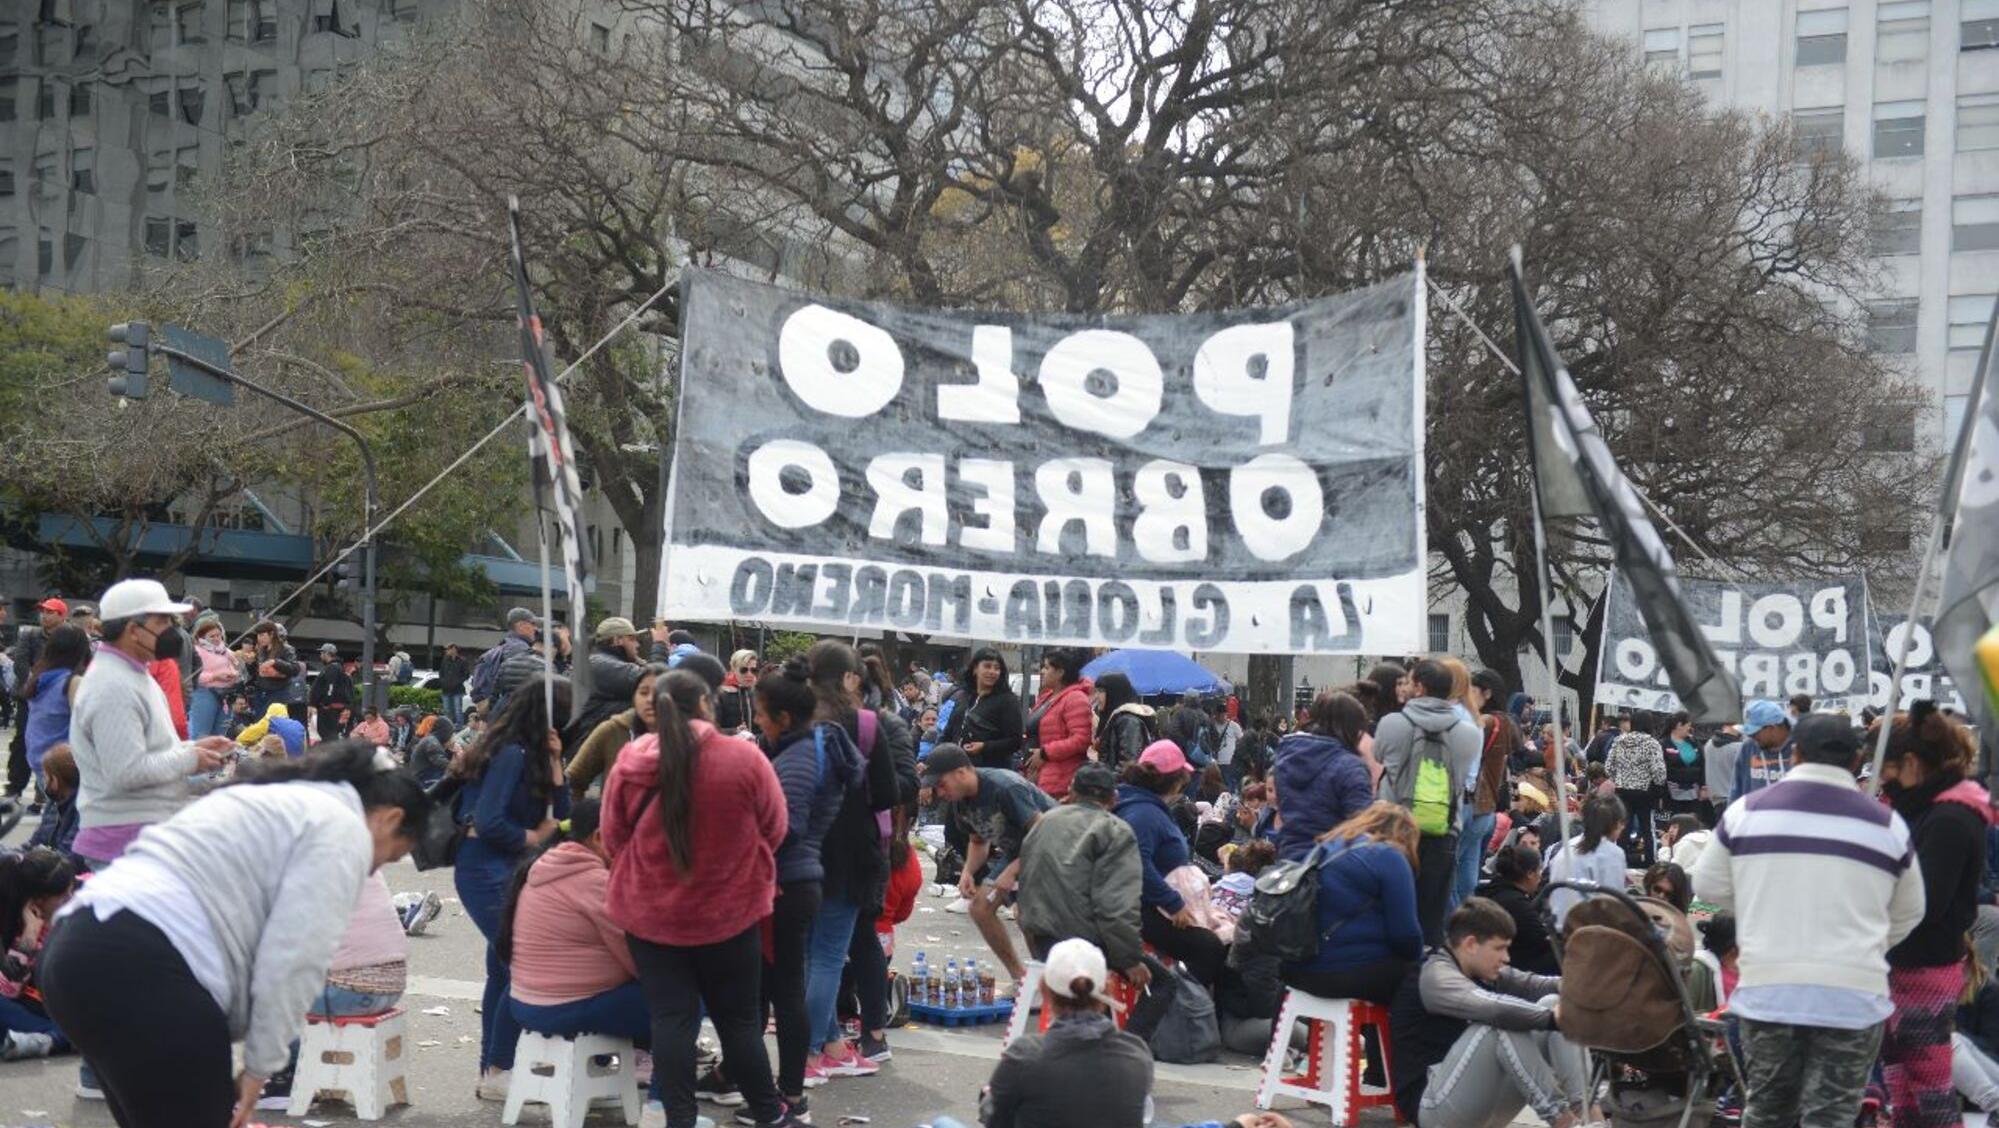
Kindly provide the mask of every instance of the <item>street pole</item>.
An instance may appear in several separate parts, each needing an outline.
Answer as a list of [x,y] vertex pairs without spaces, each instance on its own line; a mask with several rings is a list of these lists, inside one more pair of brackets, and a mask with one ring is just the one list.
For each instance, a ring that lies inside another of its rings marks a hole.
[[151,345],[152,351],[195,368],[208,375],[269,399],[345,434],[358,445],[364,476],[363,554],[364,564],[362,671],[362,708],[385,706],[374,700],[374,661],[376,634],[377,568],[376,543],[371,535],[379,505],[375,460],[370,445],[356,428],[284,394],[256,383],[228,369],[171,346],[156,342]]

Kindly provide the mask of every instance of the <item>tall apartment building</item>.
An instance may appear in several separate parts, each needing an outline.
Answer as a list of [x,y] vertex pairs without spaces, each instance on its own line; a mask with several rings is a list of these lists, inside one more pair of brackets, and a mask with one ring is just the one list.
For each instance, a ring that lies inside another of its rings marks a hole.
[[1932,392],[1932,402],[1905,427],[1867,436],[1879,449],[1895,449],[1922,433],[1948,442],[1957,432],[1988,318],[1999,290],[1999,0],[1588,0],[1584,9],[1600,31],[1625,38],[1650,63],[1686,76],[1717,105],[1791,120],[1804,137],[1858,158],[1889,207],[1871,235],[1881,274],[1867,311],[1873,347],[1901,358]]

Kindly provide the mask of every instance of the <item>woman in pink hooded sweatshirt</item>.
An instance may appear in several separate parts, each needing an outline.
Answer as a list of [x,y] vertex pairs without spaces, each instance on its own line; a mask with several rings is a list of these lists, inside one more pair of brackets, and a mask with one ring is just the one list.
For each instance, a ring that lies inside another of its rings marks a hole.
[[599,828],[599,800],[593,798],[575,801],[562,839],[520,872],[494,944],[511,969],[510,1007],[523,1030],[567,1038],[588,1032],[631,1039],[642,1048],[650,1043],[651,1021],[623,929],[608,918],[605,905],[610,872]]
[[1896,1128],[1957,1122],[1959,1112],[1951,1075],[1953,1021],[1965,978],[1964,937],[1974,921],[1985,867],[1987,831],[1994,816],[1987,790],[1968,778],[1977,748],[1970,730],[1956,717],[1940,712],[1933,701],[1919,699],[1906,714],[1892,716],[1881,791],[1907,824],[1924,882],[1924,918],[1910,934],[1887,953],[1892,1008],[1881,1053]]

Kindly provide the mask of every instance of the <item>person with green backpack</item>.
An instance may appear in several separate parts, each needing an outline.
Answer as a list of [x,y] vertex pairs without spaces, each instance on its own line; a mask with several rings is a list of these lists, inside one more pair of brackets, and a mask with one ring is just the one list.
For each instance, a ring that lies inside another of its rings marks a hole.
[[1466,780],[1476,771],[1484,743],[1479,726],[1464,718],[1448,700],[1454,682],[1450,670],[1438,660],[1418,661],[1409,674],[1418,693],[1397,712],[1382,716],[1375,730],[1375,752],[1383,767],[1379,797],[1408,809],[1420,833],[1417,860],[1417,911],[1426,947],[1441,944],[1453,886],[1458,835],[1464,821],[1463,802]]

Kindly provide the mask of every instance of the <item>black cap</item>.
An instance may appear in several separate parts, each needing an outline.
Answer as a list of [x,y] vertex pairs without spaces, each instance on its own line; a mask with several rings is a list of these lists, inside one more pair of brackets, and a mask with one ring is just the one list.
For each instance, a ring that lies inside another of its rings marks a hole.
[[1799,720],[1792,734],[1792,742],[1804,758],[1820,762],[1831,761],[1833,752],[1849,761],[1860,749],[1860,735],[1847,718],[1829,714],[1809,714]]
[[1117,780],[1110,768],[1098,763],[1088,763],[1078,769],[1070,784],[1070,793],[1086,798],[1106,800],[1114,798],[1116,794]]
[[961,746],[954,743],[943,743],[934,747],[924,763],[922,773],[924,779],[933,780],[942,775],[961,768],[968,768],[973,766],[971,759]]

